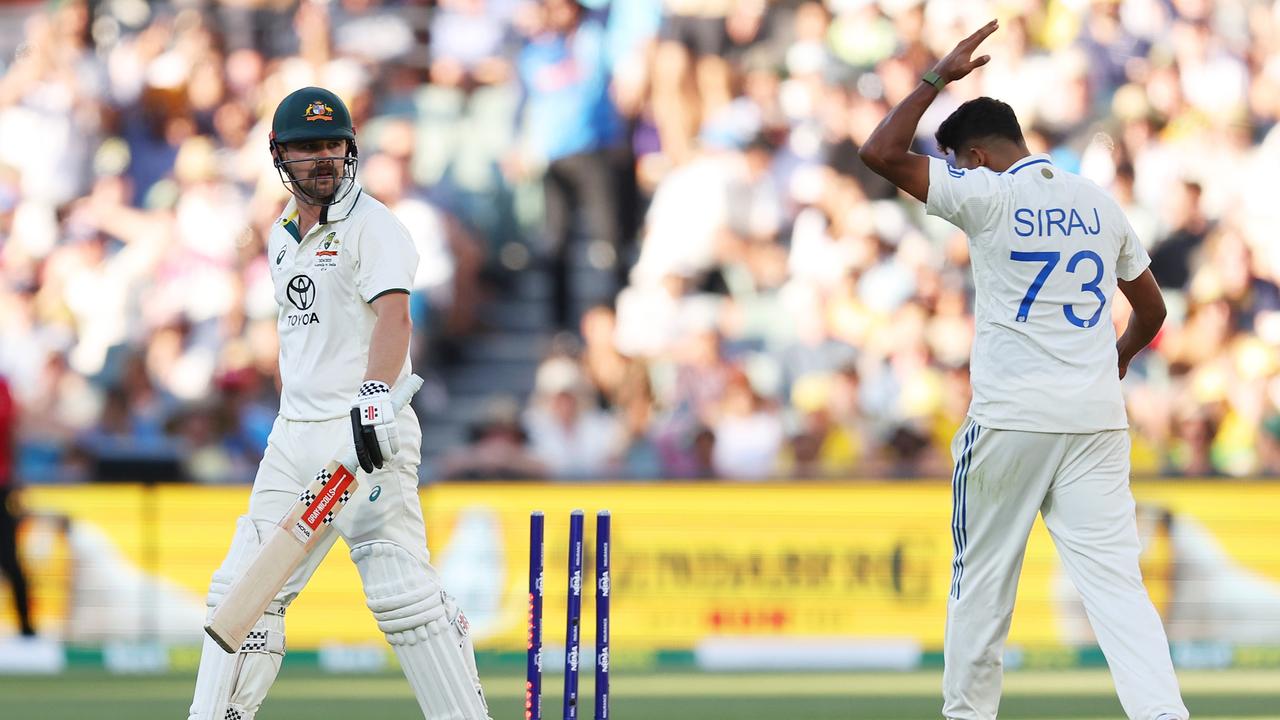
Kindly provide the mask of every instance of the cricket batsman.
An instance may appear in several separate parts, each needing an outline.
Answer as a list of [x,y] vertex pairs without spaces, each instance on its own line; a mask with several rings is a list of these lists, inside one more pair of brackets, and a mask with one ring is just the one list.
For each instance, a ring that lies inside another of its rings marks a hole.
[[[282,182],[293,196],[268,238],[268,259],[278,305],[279,362],[283,388],[279,411],[253,485],[247,514],[238,519],[227,556],[212,578],[206,604],[213,610],[314,474],[342,448],[354,448],[360,467],[359,489],[332,524],[347,543],[358,570],[369,607],[395,651],[425,717],[431,720],[487,720],[489,715],[477,672],[467,621],[429,561],[423,517],[416,489],[422,430],[411,408],[392,410],[389,388],[410,374],[409,348],[411,332],[409,290],[419,260],[409,233],[383,204],[364,192],[356,180],[357,146],[351,115],[341,99],[328,90],[308,86],[285,97],[274,112],[269,150]],[[278,672],[285,649],[285,613],[338,537],[330,531],[296,569],[237,652],[229,654],[206,637],[189,715],[191,720],[252,720]]]
[[[1187,720],[1163,625],[1142,583],[1134,500],[1129,487],[1130,454],[1127,417],[1120,384],[1133,357],[1155,337],[1167,313],[1146,252],[1118,204],[1096,185],[1054,165],[1048,155],[1031,155],[1011,107],[985,96],[963,103],[936,132],[939,148],[954,155],[954,164],[908,151],[921,117],[947,83],[962,78],[991,58],[972,54],[999,27],[994,20],[957,44],[884,119],[858,153],[870,168],[925,204],[928,213],[945,219],[967,234],[975,287],[975,338],[971,357],[972,400],[967,419],[953,442],[953,562],[944,643],[943,716],[951,720],[995,720],[1000,699],[1003,655],[1027,539],[1037,515],[1041,515],[1083,604],[1111,671],[1122,706],[1131,720]],[[1117,341],[1110,310],[1117,288],[1133,307],[1133,316]]]

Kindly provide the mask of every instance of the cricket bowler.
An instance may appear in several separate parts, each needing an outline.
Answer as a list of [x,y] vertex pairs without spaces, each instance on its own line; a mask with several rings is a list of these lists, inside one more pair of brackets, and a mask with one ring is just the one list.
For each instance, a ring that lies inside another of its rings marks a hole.
[[340,533],[360,574],[369,609],[395,651],[424,716],[430,720],[486,720],[490,717],[479,681],[467,621],[430,563],[417,485],[422,430],[411,408],[392,410],[390,388],[411,373],[409,292],[419,260],[409,233],[383,204],[365,193],[356,180],[357,146],[351,115],[341,99],[328,90],[308,86],[285,97],[274,112],[269,149],[280,178],[293,196],[268,237],[268,260],[278,306],[279,361],[282,386],[280,408],[253,485],[247,514],[238,519],[227,556],[212,578],[206,604],[214,609],[316,472],[343,450],[354,448],[360,467],[359,488],[333,520],[333,527],[302,561],[237,652],[228,653],[206,637],[189,715],[192,720],[252,720],[276,677],[285,652],[285,614]]
[[[1128,423],[1120,383],[1132,358],[1156,336],[1166,311],[1145,250],[1117,203],[1095,184],[1054,166],[1048,155],[1031,155],[1011,107],[988,97],[963,103],[936,131],[939,148],[954,155],[954,164],[908,152],[920,119],[942,88],[990,61],[989,56],[972,57],[979,44],[998,29],[995,20],[957,44],[884,119],[859,152],[868,166],[967,234],[975,287],[975,336],[971,360],[972,401],[966,421],[953,441],[953,566],[944,643],[943,716],[951,720],[996,719],[1002,684],[1002,658],[1028,535],[1038,513],[1042,515],[1066,571],[1080,594],[1127,716],[1135,720],[1187,720],[1162,623],[1144,587],[1139,568],[1140,545],[1130,487]],[[1126,330],[1118,340],[1111,319],[1112,298],[1118,287],[1134,309]]]

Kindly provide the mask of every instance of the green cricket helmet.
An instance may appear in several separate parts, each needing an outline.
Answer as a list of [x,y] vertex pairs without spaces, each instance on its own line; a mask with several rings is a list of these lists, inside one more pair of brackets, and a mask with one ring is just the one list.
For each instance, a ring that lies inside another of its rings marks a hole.
[[[316,87],[306,87],[291,93],[282,100],[274,113],[269,144],[274,164],[284,185],[301,201],[309,204],[329,206],[340,202],[354,187],[358,157],[353,124],[349,110],[340,98],[331,91]],[[334,163],[341,161],[341,169],[333,193],[318,195],[300,181],[310,179],[315,163],[323,161],[312,158],[287,160],[283,157],[282,146],[291,143],[335,139],[346,140],[347,148],[343,156],[328,159]],[[295,171],[307,170],[307,174],[297,178]]]

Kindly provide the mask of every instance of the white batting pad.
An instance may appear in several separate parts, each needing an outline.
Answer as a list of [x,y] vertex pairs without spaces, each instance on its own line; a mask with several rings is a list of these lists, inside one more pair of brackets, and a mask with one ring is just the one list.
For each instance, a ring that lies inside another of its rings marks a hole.
[[435,572],[398,545],[384,540],[358,544],[350,550],[362,579],[368,605],[395,652],[427,720],[489,720],[488,710],[479,681],[465,617],[440,585]]
[[[255,626],[238,652],[233,654],[226,653],[209,636],[204,638],[193,701],[189,711],[189,720],[252,720],[277,675],[285,650],[284,633],[284,606],[274,601],[264,616]],[[259,537],[252,521],[243,515],[238,520],[230,549],[221,567],[213,575],[207,600],[210,615],[241,571],[253,558],[260,543]]]

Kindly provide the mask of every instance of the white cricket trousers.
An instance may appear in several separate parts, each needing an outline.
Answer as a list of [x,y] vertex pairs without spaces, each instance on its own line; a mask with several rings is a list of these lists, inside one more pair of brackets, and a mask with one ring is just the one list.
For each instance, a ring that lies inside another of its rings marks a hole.
[[1042,514],[1066,572],[1083,599],[1085,611],[1110,668],[1121,704],[1130,720],[1155,720],[1163,714],[1183,720],[1189,717],[1181,698],[1163,626],[1142,582],[1139,566],[1140,545],[1133,498],[1129,488],[1129,437],[1123,429],[1086,434],[1039,433],[982,428],[969,417],[953,440],[953,540],[955,547],[944,644],[944,717],[953,720],[988,720],[996,718],[1001,693],[1003,652],[1010,625],[1027,540],[1037,514]]
[[[436,571],[430,565],[423,517],[418,491],[417,469],[419,462],[421,430],[411,408],[405,407],[399,412],[400,452],[381,469],[369,475],[354,467],[360,488],[334,520],[334,529],[315,546],[286,583],[276,600],[289,603],[301,592],[340,535],[350,547],[373,539],[393,542],[414,556],[433,577]],[[352,443],[350,418],[314,422],[293,421],[277,417],[255,479],[250,497],[248,514],[264,539],[297,500],[299,494],[313,479],[316,472]]]

